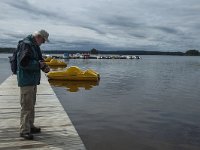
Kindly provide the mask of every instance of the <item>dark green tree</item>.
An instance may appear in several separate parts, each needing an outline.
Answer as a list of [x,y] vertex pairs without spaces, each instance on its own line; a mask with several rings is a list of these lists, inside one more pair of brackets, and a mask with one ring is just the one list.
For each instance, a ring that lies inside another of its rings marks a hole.
[[199,51],[197,50],[188,50],[188,52],[187,50],[185,54],[191,56],[196,56],[200,55]]
[[94,48],[90,50],[92,51],[89,53],[94,54],[98,54],[98,50]]

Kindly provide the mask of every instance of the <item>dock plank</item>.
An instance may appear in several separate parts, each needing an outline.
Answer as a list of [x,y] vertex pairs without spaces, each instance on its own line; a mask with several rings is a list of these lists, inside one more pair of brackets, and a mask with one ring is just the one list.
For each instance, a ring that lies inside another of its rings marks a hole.
[[41,83],[38,87],[36,107],[35,108],[36,115],[35,120],[35,125],[42,127],[42,133],[34,135],[34,140],[32,141],[25,140],[19,137],[19,131],[20,103],[19,96],[20,92],[17,83],[16,76],[12,76],[8,77],[6,81],[3,82],[0,86],[0,146],[0,150],[14,150],[18,149],[37,150],[82,150],[86,150],[86,149],[81,139],[71,121],[64,109],[60,103],[56,95],[51,87],[48,82],[44,74],[42,74]]

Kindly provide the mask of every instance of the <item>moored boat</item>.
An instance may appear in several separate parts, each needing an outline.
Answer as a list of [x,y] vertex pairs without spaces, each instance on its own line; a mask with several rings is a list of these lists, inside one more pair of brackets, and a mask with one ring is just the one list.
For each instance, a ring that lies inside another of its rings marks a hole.
[[62,80],[68,80],[85,81],[98,81],[100,78],[100,74],[95,71],[91,69],[89,69],[85,71],[81,70],[79,67],[75,66],[72,66],[67,69],[63,71],[52,71],[47,74],[47,76],[49,79]]
[[46,62],[47,65],[52,66],[62,66],[66,67],[68,65],[64,62],[59,60],[52,58],[54,59],[52,59],[48,62]]

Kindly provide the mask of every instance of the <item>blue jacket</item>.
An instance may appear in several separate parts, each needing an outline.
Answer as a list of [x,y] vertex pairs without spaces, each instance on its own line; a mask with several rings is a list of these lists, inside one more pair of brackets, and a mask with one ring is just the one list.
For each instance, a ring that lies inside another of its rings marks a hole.
[[33,36],[31,35],[30,35],[26,37],[26,38],[19,42],[20,46],[19,53],[18,51],[17,58],[17,74],[18,86],[22,87],[25,86],[39,85],[41,76],[40,67],[39,61],[42,60],[42,56],[40,48],[36,43],[36,42]]

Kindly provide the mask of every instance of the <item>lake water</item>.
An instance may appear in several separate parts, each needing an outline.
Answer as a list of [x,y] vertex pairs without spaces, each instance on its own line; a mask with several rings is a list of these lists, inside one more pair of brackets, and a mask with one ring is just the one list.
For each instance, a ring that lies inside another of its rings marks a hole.
[[0,53],[0,84],[7,78],[11,75],[10,66],[8,56],[11,56],[11,54],[4,54]]
[[[165,150],[199,150],[200,146],[200,100],[199,96],[200,90],[200,57],[170,56],[142,56],[141,60],[104,60],[69,60],[68,66],[76,65],[83,69],[91,68],[100,73],[101,79],[99,83],[92,82],[88,83],[80,82],[51,82],[53,88],[63,106],[76,128],[88,150]],[[4,66],[8,65],[4,59],[0,58],[0,67],[4,70],[0,74],[0,81],[5,79],[8,73]]]

